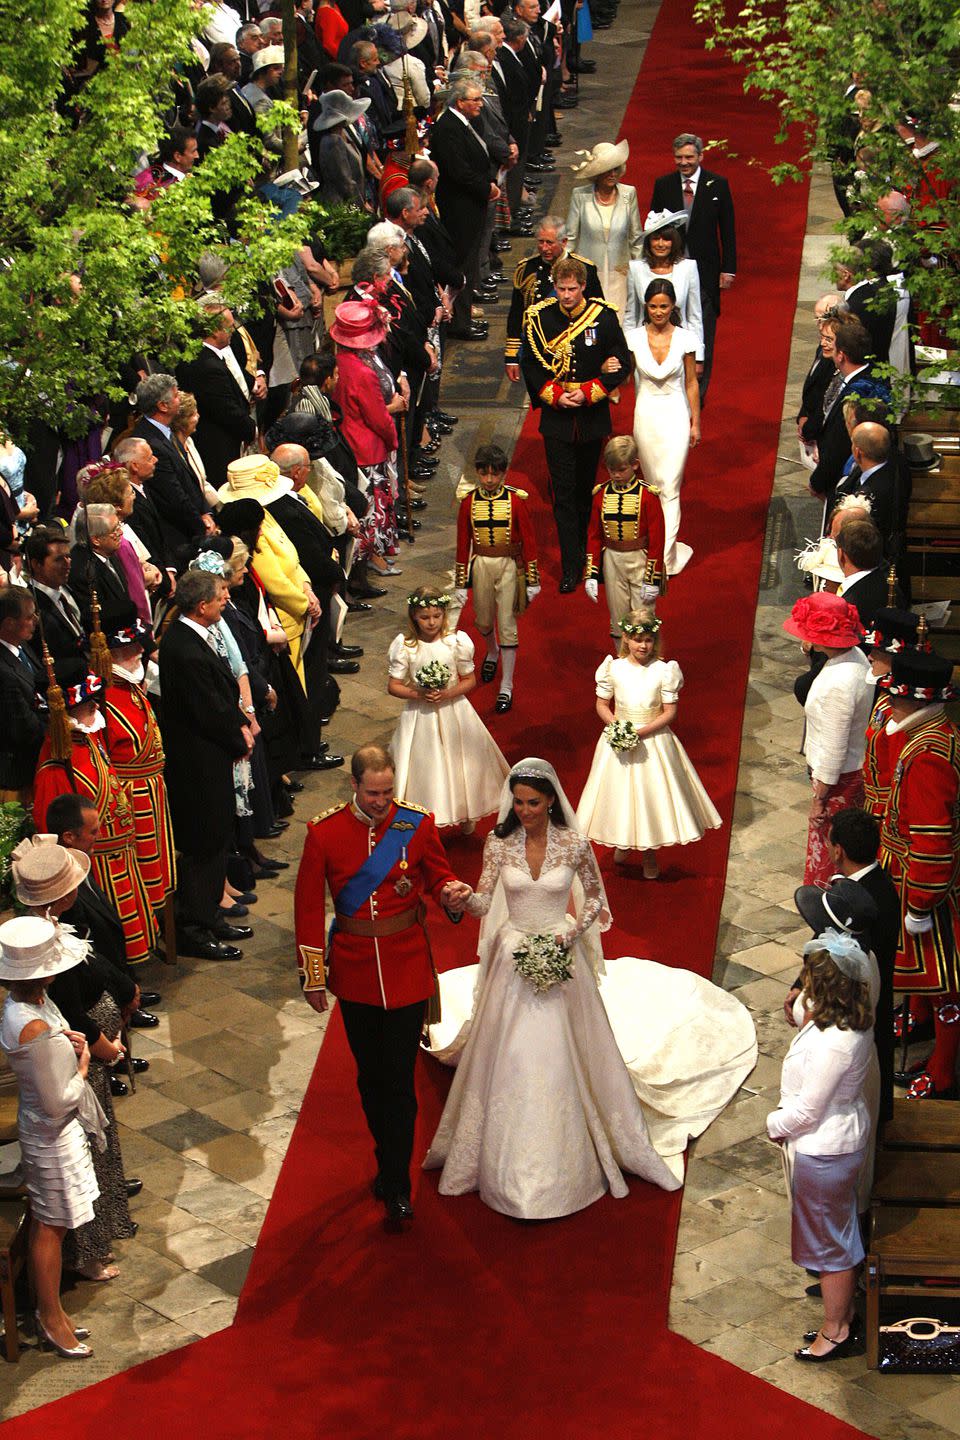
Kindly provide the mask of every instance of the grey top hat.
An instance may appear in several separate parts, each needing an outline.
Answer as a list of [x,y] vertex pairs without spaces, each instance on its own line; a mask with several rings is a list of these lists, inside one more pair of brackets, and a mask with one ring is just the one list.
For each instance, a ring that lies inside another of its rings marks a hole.
[[372,101],[368,98],[357,100],[351,99],[343,90],[333,90],[322,94],[320,102],[321,108],[311,125],[316,132],[322,132],[342,123],[352,123],[366,112]]

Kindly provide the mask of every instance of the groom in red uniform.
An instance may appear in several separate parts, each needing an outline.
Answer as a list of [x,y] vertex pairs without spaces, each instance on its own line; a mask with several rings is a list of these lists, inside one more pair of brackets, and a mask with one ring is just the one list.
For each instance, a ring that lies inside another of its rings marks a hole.
[[[327,1008],[326,989],[338,996],[348,1041],[357,1065],[358,1088],[379,1165],[373,1193],[387,1206],[387,1229],[402,1230],[412,1219],[409,1170],[417,1108],[414,1084],[414,1069],[428,1002],[436,983],[424,925],[426,893],[443,906],[470,891],[452,873],[431,815],[420,807],[393,800],[394,765],[387,749],[369,744],[354,752],[351,764],[354,797],[311,820],[296,882],[295,917],[300,979],[306,1000],[319,1013]],[[335,913],[325,948],[325,886],[330,885]]]

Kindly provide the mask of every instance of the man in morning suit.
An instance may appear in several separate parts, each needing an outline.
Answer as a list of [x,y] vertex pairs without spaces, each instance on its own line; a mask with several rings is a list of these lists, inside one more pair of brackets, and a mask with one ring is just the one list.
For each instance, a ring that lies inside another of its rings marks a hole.
[[846,396],[853,394],[890,401],[890,390],[873,375],[867,360],[871,342],[867,331],[856,317],[852,316],[828,323],[834,334],[834,362],[837,374],[834,383],[828,387],[824,400],[824,419],[817,442],[818,460],[809,482],[810,492],[831,501],[833,493],[843,477],[844,468],[851,455],[851,439],[848,431],[842,402]]
[[140,418],[132,431],[132,437],[146,441],[156,459],[155,471],[143,485],[160,520],[166,552],[174,560],[179,549],[205,532],[214,530],[213,522],[189,463],[175,441],[171,427],[180,405],[180,394],[175,376],[161,372],[147,376],[137,387],[136,402]]
[[77,603],[68,589],[71,567],[70,552],[66,534],[61,528],[36,526],[23,542],[23,552],[40,623],[26,643],[40,671],[44,672],[43,644],[45,644],[52,658],[57,679],[61,686],[81,683],[89,669],[86,653],[86,637]]
[[227,483],[227,466],[239,457],[244,443],[254,439],[257,425],[251,407],[252,389],[230,343],[235,324],[233,313],[213,296],[207,303],[201,302],[201,309],[206,311],[203,345],[195,358],[178,366],[178,375],[182,383],[195,397],[201,415],[194,441],[203,461],[208,482],[217,490]]
[[702,403],[705,398],[710,378],[716,325],[720,310],[721,291],[732,287],[737,267],[734,208],[729,183],[721,176],[700,167],[704,141],[692,133],[677,135],[673,145],[676,170],[655,180],[649,210],[676,212],[683,208],[689,215],[686,242],[688,255],[696,261],[699,273],[704,337],[704,368],[699,382]]
[[26,645],[33,637],[37,624],[36,604],[30,591],[18,586],[8,586],[0,590],[0,801],[18,800],[23,804],[30,796],[38,755],[46,733],[45,675]]
[[[452,873],[430,813],[393,798],[394,767],[387,749],[367,744],[354,753],[351,763],[353,797],[310,821],[295,888],[295,925],[300,980],[306,1001],[320,1014],[327,1008],[326,989],[337,995],[348,1041],[357,1065],[358,1090],[375,1149],[377,1171],[373,1193],[387,1206],[386,1229],[403,1230],[414,1217],[410,1202],[410,1166],[417,1109],[414,1070],[429,997],[433,996],[436,982],[423,922],[426,894],[445,906],[470,892]],[[329,884],[335,911],[328,947],[325,896]]]
[[839,566],[845,576],[837,593],[856,607],[862,626],[870,628],[878,610],[888,605],[888,571],[883,562],[883,542],[879,531],[870,518],[852,518],[840,526],[836,539]]
[[588,526],[601,447],[611,431],[609,394],[631,375],[633,361],[614,308],[603,300],[585,300],[587,272],[581,261],[563,256],[552,268],[555,296],[530,307],[525,320],[521,367],[533,407],[540,409],[540,431],[544,442],[561,554],[561,594],[574,592],[584,565]]
[[853,467],[832,492],[835,504],[848,495],[862,496],[869,501],[871,517],[881,534],[888,558],[896,559],[892,544],[895,535],[901,531],[903,518],[898,469],[895,463],[891,463],[891,435],[886,426],[875,422],[865,422],[856,426],[851,434]]
[[486,327],[471,324],[471,308],[474,290],[479,286],[480,249],[488,205],[499,197],[499,188],[490,179],[490,159],[486,144],[476,127],[484,104],[482,83],[472,78],[464,78],[451,84],[446,108],[434,125],[431,134],[431,154],[439,170],[436,198],[443,221],[462,259],[466,282],[454,303],[453,316],[448,333],[451,338],[480,339],[486,336]]
[[596,265],[582,256],[570,253],[565,220],[548,214],[540,221],[536,234],[537,253],[529,256],[518,264],[514,274],[512,298],[507,320],[504,356],[507,376],[513,383],[520,380],[519,358],[526,312],[533,305],[553,295],[552,267],[561,256],[570,255],[583,265],[588,275],[583,298],[587,300],[604,298]]

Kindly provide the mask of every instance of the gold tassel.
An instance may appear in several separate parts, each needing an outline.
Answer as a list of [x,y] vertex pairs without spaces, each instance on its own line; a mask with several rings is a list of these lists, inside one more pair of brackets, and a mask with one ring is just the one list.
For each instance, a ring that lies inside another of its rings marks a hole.
[[928,626],[924,615],[922,613],[919,619],[917,633],[917,648],[920,650],[927,650],[931,649],[928,634]]
[[91,585],[92,630],[89,638],[90,646],[90,671],[102,681],[104,689],[108,688],[112,677],[112,657],[101,627],[99,602],[96,587]]
[[47,698],[49,712],[48,729],[50,744],[51,758],[60,761],[69,759],[72,753],[72,742],[70,725],[62,690],[55,676],[53,661],[45,640],[43,646],[43,657],[48,679]]
[[428,1027],[441,1023],[441,1004],[439,976],[435,966],[431,963],[434,979],[434,990],[427,1002],[424,1025]]
[[408,77],[406,64],[404,62],[403,87],[403,110],[406,122],[404,148],[407,155],[412,158],[417,155],[419,148],[419,141],[412,88]]
[[887,608],[896,608],[897,578],[895,565],[891,564],[888,575],[887,596]]

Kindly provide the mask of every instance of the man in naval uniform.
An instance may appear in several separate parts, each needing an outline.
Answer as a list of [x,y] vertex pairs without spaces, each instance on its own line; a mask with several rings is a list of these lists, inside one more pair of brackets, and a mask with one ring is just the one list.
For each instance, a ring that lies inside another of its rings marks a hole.
[[569,251],[566,224],[559,216],[546,215],[537,228],[537,253],[520,261],[515,270],[511,303],[507,319],[504,357],[507,376],[512,383],[520,380],[520,354],[525,315],[531,306],[554,295],[552,267],[561,256],[575,258],[583,264],[587,274],[584,299],[603,299],[603,292],[596,265],[582,256]]
[[[309,825],[295,889],[295,921],[300,979],[306,1000],[318,1013],[327,1009],[326,989],[338,996],[347,1038],[357,1066],[357,1083],[378,1166],[373,1193],[386,1205],[388,1230],[406,1229],[413,1217],[410,1201],[410,1165],[417,1109],[414,1070],[427,1008],[437,986],[423,919],[427,893],[443,905],[470,892],[452,873],[431,815],[422,808],[393,800],[394,765],[387,749],[367,744],[354,753],[351,764],[354,798],[316,817]],[[334,902],[334,917],[326,943],[325,892],[328,885]]]

